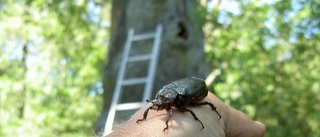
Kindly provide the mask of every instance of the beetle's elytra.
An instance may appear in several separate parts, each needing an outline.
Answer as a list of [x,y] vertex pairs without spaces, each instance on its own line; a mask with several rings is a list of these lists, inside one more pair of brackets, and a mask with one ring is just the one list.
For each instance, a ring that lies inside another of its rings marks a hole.
[[148,99],[147,102],[152,102],[152,106],[146,109],[143,115],[143,118],[136,121],[137,123],[141,121],[146,120],[148,113],[149,110],[161,110],[165,109],[169,113],[165,123],[166,127],[162,130],[164,131],[168,129],[168,122],[169,122],[171,118],[173,113],[173,108],[171,107],[175,107],[180,111],[188,111],[194,118],[196,120],[201,124],[202,129],[204,129],[204,125],[203,124],[198,118],[192,110],[186,107],[187,105],[194,106],[209,105],[219,116],[221,119],[221,116],[216,109],[216,108],[212,103],[208,102],[198,102],[200,101],[207,96],[208,92],[208,90],[207,85],[206,85],[204,80],[194,77],[189,77],[191,78],[186,78],[179,80],[173,82],[164,86],[163,88],[159,90],[155,97],[155,99],[150,101]]

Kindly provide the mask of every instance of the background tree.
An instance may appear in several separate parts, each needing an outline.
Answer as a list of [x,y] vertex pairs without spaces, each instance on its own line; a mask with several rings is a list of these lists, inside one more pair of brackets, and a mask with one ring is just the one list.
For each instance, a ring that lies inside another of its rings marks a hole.
[[[182,0],[177,1],[165,0],[160,1],[156,0],[149,1],[141,0],[130,1],[124,0],[114,0],[112,3],[112,15],[111,36],[109,45],[107,61],[104,76],[104,106],[99,119],[97,120],[96,130],[99,131],[104,128],[105,123],[112,98],[112,96],[116,82],[124,45],[129,28],[134,28],[136,33],[154,32],[158,23],[163,24],[163,33],[161,41],[158,65],[156,72],[155,81],[153,89],[154,94],[166,84],[178,79],[190,76],[194,76],[204,78],[205,68],[205,59],[203,45],[203,37],[200,24],[197,17],[198,13],[197,7],[198,3],[193,0],[184,1]],[[127,70],[131,70],[126,74],[125,78],[136,77],[142,77],[147,75],[148,69],[148,61],[142,62],[138,65],[128,65]],[[134,43],[131,54],[144,54],[151,50],[153,40],[149,41],[148,40]],[[137,94],[143,91],[143,88],[130,87],[129,91],[124,91],[129,94],[124,94],[124,100],[141,100]]]

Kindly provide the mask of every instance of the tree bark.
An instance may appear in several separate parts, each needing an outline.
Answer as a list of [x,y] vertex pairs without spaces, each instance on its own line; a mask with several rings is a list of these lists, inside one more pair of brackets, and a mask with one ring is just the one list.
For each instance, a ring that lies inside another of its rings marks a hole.
[[[163,31],[161,41],[158,61],[153,90],[153,95],[166,84],[178,79],[193,76],[204,78],[205,70],[205,56],[203,46],[203,36],[201,26],[199,22],[197,11],[198,3],[194,0],[131,0],[114,0],[112,4],[112,14],[111,37],[108,49],[108,56],[106,60],[106,64],[103,82],[104,86],[104,105],[96,124],[95,131],[101,131],[104,127],[116,83],[119,67],[121,62],[122,54],[129,28],[134,28],[135,33],[141,33],[154,32],[158,23],[163,24]],[[142,62],[138,66],[129,64],[127,68],[130,72],[126,73],[126,78],[143,76],[147,74],[148,68],[148,62]],[[130,53],[131,55],[147,53],[152,45],[153,40],[137,42],[131,46],[135,46]],[[139,92],[140,88],[136,87],[132,88],[130,87],[123,98],[123,100],[131,101],[138,99],[132,93]],[[150,44],[150,47],[145,46]]]
[[19,97],[20,95],[18,109],[19,115],[18,113],[19,118],[24,118],[25,106],[27,87],[26,82],[27,69],[26,62],[27,64],[26,60],[28,52],[28,47],[27,47],[28,42],[26,42],[28,41],[24,42],[22,52],[22,60],[21,62],[23,70],[22,75],[23,80],[22,83],[22,90],[20,92]]

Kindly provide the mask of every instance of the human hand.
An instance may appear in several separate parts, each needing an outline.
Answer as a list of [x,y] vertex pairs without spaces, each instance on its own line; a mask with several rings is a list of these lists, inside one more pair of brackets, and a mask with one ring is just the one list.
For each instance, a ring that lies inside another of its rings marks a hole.
[[107,136],[108,137],[130,136],[134,137],[167,136],[174,136],[193,137],[197,136],[226,137],[260,137],[264,135],[266,129],[264,124],[252,120],[247,116],[243,113],[235,109],[230,107],[225,104],[218,98],[216,96],[209,92],[208,96],[201,101],[206,101],[210,102],[216,106],[218,111],[221,116],[221,120],[216,112],[212,110],[209,106],[205,106],[189,107],[196,115],[200,119],[204,125],[204,129],[201,129],[200,123],[194,119],[190,113],[186,112],[180,112],[174,108],[174,112],[168,128],[164,133],[163,130],[165,127],[165,121],[168,114],[166,110],[162,110],[158,111],[150,110],[147,119],[137,124],[136,121],[142,118],[144,112],[151,104],[149,103],[145,106],[136,112],[124,125]]

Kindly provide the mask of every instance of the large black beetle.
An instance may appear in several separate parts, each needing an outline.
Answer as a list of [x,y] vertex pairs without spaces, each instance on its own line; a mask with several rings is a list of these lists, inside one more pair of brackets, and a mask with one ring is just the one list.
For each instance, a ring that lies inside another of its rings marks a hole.
[[171,107],[175,107],[180,111],[187,111],[193,116],[195,120],[199,121],[202,127],[202,129],[204,129],[204,125],[203,124],[198,118],[192,110],[186,107],[187,106],[192,106],[209,105],[219,116],[221,119],[221,116],[216,109],[217,109],[212,103],[208,102],[198,102],[200,101],[207,96],[208,92],[208,89],[206,84],[204,80],[195,77],[191,77],[175,81],[169,84],[164,86],[163,88],[158,91],[154,100],[147,100],[147,102],[151,102],[152,104],[153,105],[146,109],[143,115],[143,118],[136,121],[138,123],[141,121],[146,120],[148,113],[149,110],[163,110],[163,109],[167,110],[169,114],[165,122],[166,126],[163,130],[164,131],[168,129],[168,122],[169,122],[171,118],[173,113],[173,108]]

